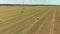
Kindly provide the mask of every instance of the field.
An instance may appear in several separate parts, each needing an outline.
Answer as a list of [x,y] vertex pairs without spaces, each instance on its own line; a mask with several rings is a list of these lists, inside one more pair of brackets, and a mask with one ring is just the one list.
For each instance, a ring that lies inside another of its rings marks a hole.
[[22,12],[23,8],[22,10],[22,6],[0,6],[0,34],[60,34],[60,7],[54,6],[25,6],[24,8],[24,12]]

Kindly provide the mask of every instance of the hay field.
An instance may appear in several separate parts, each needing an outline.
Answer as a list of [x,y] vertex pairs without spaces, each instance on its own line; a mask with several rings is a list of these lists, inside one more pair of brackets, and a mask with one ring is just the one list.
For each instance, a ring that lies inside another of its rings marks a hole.
[[23,10],[22,7],[23,6],[0,6],[0,34],[60,34],[60,7],[52,6],[26,6],[24,7],[24,12],[22,13],[21,11]]

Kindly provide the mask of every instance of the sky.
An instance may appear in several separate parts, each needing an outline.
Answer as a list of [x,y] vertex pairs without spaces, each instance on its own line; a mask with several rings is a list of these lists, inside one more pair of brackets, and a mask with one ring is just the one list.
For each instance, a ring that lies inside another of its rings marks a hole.
[[24,4],[46,4],[51,5],[49,4],[54,5],[60,5],[60,0],[0,0],[0,4],[23,4],[24,1]]

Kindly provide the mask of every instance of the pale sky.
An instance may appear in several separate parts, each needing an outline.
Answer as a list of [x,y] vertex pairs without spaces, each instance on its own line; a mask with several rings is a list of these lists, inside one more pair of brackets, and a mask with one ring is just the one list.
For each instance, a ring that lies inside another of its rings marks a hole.
[[52,4],[56,5],[60,5],[60,0],[0,0],[0,4],[23,4],[24,1],[24,4],[51,4],[54,5]]

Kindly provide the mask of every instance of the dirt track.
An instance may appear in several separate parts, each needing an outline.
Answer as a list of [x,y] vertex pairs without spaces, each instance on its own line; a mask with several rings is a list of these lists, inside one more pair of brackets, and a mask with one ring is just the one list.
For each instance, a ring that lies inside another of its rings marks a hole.
[[32,6],[28,7],[30,6],[25,6],[24,12],[22,14],[21,10],[22,12],[22,7],[20,6],[0,6],[0,34],[60,34],[60,7],[56,7],[50,6],[46,7],[48,6]]

